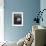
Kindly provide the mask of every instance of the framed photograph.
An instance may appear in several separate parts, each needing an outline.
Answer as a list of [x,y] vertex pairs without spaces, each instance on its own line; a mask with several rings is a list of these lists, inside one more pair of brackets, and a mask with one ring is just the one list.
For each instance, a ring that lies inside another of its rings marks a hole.
[[23,12],[13,12],[12,15],[12,26],[23,26]]

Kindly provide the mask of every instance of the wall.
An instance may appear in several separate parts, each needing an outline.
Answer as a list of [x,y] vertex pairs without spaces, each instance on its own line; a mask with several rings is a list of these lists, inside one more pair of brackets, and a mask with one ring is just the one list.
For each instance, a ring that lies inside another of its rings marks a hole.
[[5,0],[0,0],[0,42],[3,42],[4,40],[4,2],[3,1]]
[[[4,0],[4,39],[8,41],[17,41],[21,38],[25,36],[30,30],[31,32],[32,26],[32,20],[35,18],[33,17],[37,17],[36,16],[35,12],[38,12],[40,9],[40,0]],[[24,14],[24,26],[22,27],[13,27],[12,24],[12,12],[15,12],[13,11],[18,12],[23,12]]]
[[[40,0],[40,7],[41,11],[44,9],[46,9],[46,0]],[[41,25],[46,27],[46,19],[45,21],[46,17],[46,11],[44,11],[42,16],[43,18],[43,23],[41,20],[40,25]]]

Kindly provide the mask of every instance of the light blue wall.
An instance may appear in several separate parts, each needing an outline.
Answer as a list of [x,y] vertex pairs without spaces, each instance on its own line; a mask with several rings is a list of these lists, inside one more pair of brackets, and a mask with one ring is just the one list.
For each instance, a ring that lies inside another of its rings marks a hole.
[[[17,41],[21,38],[25,36],[30,30],[31,32],[32,26],[32,20],[35,16],[36,18],[36,16],[35,12],[39,11],[40,7],[40,0],[4,0],[5,4],[4,2],[4,27],[5,25],[4,30],[5,31],[4,34],[5,38],[4,36],[5,40],[10,41]],[[12,12],[15,12],[13,11],[18,12],[23,12],[24,14],[24,26],[22,27],[13,27],[12,24]]]
[[[41,20],[40,25],[41,25],[46,27],[46,11],[44,11],[42,16],[43,18],[43,23]],[[41,0],[40,3],[40,10],[43,11],[41,10],[46,9],[46,0]]]

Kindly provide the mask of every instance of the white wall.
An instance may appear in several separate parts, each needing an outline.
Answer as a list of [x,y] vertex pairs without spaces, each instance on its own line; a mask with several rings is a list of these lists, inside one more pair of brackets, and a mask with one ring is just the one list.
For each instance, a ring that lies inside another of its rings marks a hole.
[[0,42],[3,42],[4,40],[4,0],[0,0]]

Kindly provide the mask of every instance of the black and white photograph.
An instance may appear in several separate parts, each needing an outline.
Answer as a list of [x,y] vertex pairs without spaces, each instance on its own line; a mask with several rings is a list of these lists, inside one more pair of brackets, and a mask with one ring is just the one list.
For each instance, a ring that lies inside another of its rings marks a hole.
[[13,12],[12,15],[12,25],[15,26],[23,26],[23,12]]

